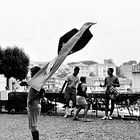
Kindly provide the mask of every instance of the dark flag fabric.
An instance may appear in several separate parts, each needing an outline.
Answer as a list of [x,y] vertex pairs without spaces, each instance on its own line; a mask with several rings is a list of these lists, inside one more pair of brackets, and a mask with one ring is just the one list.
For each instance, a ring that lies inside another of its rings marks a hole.
[[[81,49],[88,43],[89,39],[90,40],[89,38],[87,42],[84,42],[84,40],[86,35],[83,35],[88,32],[89,34],[89,28],[96,23],[88,22],[84,24],[78,31],[74,29],[75,30],[74,33],[70,34],[70,35],[67,40],[63,45],[59,45],[62,46],[59,50],[58,54],[54,59],[49,62],[42,68],[41,69],[34,77],[30,79],[27,83],[29,85],[38,91],[44,86],[47,81],[57,70],[63,62],[67,56],[75,51],[75,52]],[[85,45],[82,45],[82,46],[80,49],[80,45],[80,44],[84,43]],[[78,47],[79,45],[79,48],[77,48],[75,47]],[[75,49],[73,49],[74,47],[76,48]]]
[[64,45],[65,44],[67,43],[70,38],[78,32],[78,29],[75,28],[65,34],[59,39],[58,50],[58,55],[60,51]]
[[[69,54],[75,53],[76,52],[80,50],[86,46],[86,45],[90,40],[93,36],[89,30],[88,28],[79,39],[73,47]],[[58,55],[60,51],[65,43],[67,43],[68,40],[78,32],[78,29],[75,28],[73,29],[72,30],[68,32],[60,38],[58,48]],[[97,23],[92,23],[95,24]]]

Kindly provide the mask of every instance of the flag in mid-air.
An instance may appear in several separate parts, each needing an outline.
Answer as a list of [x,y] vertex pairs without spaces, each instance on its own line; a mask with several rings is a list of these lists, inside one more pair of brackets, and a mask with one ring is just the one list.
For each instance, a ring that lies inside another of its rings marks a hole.
[[27,82],[28,84],[29,85],[38,91],[43,87],[49,78],[53,75],[63,62],[68,55],[77,51],[83,48],[89,41],[92,37],[93,35],[90,33],[89,28],[94,24],[96,24],[97,23],[87,22],[79,29],[81,30],[74,29],[67,33],[63,36],[60,38],[58,50],[58,54],[54,59],[49,62],[42,68],[41,69],[36,75]]
[[[90,40],[93,36],[89,30],[87,29],[82,35],[76,43],[72,49],[69,54],[75,53],[76,52],[80,50],[84,47],[85,47],[85,46]],[[78,29],[75,28],[73,29],[72,30],[68,32],[60,38],[58,48],[58,55],[60,51],[61,50],[65,43],[67,43],[68,40],[78,32]]]

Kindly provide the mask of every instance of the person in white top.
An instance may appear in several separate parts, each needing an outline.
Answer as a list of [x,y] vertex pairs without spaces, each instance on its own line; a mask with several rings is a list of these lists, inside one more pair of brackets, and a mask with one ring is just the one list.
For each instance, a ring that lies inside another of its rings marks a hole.
[[65,112],[65,116],[63,117],[68,117],[70,116],[69,109],[69,104],[70,100],[72,100],[74,111],[74,115],[76,111],[76,88],[78,87],[76,87],[79,82],[79,80],[78,76],[77,76],[80,70],[80,69],[79,67],[75,67],[74,69],[74,73],[67,76],[65,81],[60,92],[61,94],[63,91],[63,90],[65,87],[66,85],[65,94],[64,92],[65,96],[64,94],[66,106]]

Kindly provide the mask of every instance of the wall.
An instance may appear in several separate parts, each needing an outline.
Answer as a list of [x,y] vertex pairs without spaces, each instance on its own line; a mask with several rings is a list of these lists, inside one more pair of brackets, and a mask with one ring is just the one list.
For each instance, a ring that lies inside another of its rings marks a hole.
[[140,72],[133,72],[132,75],[132,87],[133,91],[140,91]]

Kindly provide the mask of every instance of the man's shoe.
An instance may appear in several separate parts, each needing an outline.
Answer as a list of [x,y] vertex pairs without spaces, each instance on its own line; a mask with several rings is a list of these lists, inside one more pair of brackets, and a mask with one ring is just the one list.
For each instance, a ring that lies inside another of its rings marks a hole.
[[107,117],[109,118],[107,119],[112,120],[112,117],[110,116]]
[[103,116],[105,117],[101,118],[101,120],[105,120],[109,118],[107,116]]

